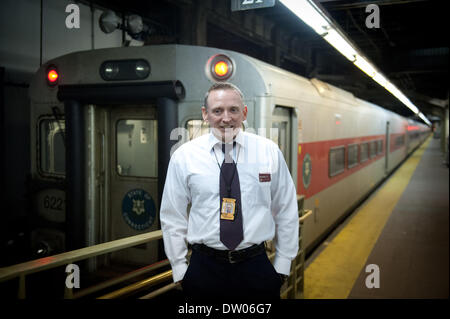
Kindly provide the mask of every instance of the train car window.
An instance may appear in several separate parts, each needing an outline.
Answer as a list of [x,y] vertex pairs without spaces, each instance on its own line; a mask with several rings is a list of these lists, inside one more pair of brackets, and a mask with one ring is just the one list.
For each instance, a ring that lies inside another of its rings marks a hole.
[[347,154],[348,161],[347,168],[351,168],[357,165],[358,165],[358,145],[356,144],[350,144],[352,145],[348,145]]
[[117,163],[116,168],[118,174],[123,176],[146,177],[157,177],[157,161],[158,157],[157,152],[157,120],[140,120],[124,119],[117,122],[116,131],[116,147],[117,155],[116,153]]
[[382,154],[383,152],[383,140],[378,140],[377,143],[377,154]]
[[65,175],[65,150],[64,135],[65,125],[64,121],[59,121],[52,119],[42,119],[39,123],[39,156],[40,162],[39,164],[40,170],[43,174],[58,175]]
[[400,147],[400,146],[404,145],[404,135],[399,135],[401,136],[397,136],[395,140],[395,145],[396,147]]
[[360,163],[362,163],[368,160],[369,156],[369,146],[368,142],[364,142],[366,143],[361,143],[360,150]]
[[329,176],[332,177],[344,172],[345,166],[345,148],[344,146],[340,146],[338,147],[334,147],[330,149],[329,156]]
[[370,158],[372,158],[376,156],[377,154],[377,141],[372,141],[369,143],[370,147]]
[[202,120],[198,120],[194,119],[195,120],[188,120],[186,124],[186,128],[188,131],[189,136],[189,140],[191,140],[198,137],[203,135],[209,133],[209,128],[210,128],[208,123]]

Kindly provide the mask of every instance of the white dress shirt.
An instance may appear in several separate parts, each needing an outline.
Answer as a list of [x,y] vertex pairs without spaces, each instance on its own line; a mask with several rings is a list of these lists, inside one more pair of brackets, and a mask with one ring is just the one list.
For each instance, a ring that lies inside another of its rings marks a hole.
[[[161,205],[160,215],[165,251],[172,267],[174,282],[182,280],[187,269],[187,241],[191,244],[203,244],[215,249],[223,250],[227,249],[220,240],[220,188],[219,183],[220,167],[225,157],[221,150],[221,142],[210,132],[182,145],[173,154],[169,163]],[[275,246],[276,252],[273,264],[276,272],[288,275],[290,271],[291,260],[297,257],[299,221],[295,186],[281,151],[275,143],[268,139],[249,133],[240,131],[235,138],[236,144],[232,154],[237,166],[240,184],[244,238],[235,250],[243,249],[275,238]],[[192,204],[188,213],[188,204]]]

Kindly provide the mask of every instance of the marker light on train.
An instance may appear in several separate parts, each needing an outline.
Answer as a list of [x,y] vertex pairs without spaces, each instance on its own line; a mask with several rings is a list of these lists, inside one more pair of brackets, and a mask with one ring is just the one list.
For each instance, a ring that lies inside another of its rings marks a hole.
[[231,77],[231,76],[233,72],[233,64],[230,58],[222,54],[218,54],[210,58],[207,64],[210,74],[214,80],[221,81],[226,80]]
[[221,77],[225,76],[228,72],[228,67],[227,63],[223,61],[220,61],[216,63],[214,67],[214,71],[217,76]]
[[48,76],[48,78],[50,82],[54,82],[57,81],[58,77],[58,73],[54,70],[50,70],[52,71],[49,71]]
[[56,85],[58,81],[59,75],[56,69],[56,67],[52,66],[50,66],[47,70],[47,82],[49,86],[54,86]]

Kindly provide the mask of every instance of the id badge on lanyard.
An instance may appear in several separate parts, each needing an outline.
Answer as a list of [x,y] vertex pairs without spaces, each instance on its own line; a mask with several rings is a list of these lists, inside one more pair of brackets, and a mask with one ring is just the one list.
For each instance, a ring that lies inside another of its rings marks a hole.
[[232,198],[225,198],[225,196],[222,200],[221,214],[220,217],[221,219],[230,220],[234,220],[235,216],[236,208],[236,199]]

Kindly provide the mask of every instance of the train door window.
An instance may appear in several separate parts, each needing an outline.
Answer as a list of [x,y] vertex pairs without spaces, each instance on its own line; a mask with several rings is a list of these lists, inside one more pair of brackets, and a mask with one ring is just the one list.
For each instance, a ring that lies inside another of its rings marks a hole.
[[210,128],[208,123],[202,120],[198,120],[194,119],[192,120],[188,120],[186,124],[186,128],[188,131],[189,136],[189,140],[191,140],[198,137],[203,135],[209,133]]
[[332,177],[344,172],[345,166],[345,148],[344,146],[340,146],[338,147],[334,147],[330,149],[329,156],[329,176]]
[[65,175],[65,143],[64,139],[65,123],[64,121],[59,121],[52,119],[42,119],[39,123],[39,154],[40,164],[39,162],[40,171],[45,174],[55,175]]
[[378,140],[377,143],[377,153],[378,155],[383,153],[383,140]]
[[279,147],[283,155],[287,165],[290,171],[292,172],[291,161],[291,110],[289,107],[279,106],[277,105],[273,111],[271,128],[269,133],[270,139],[276,143]]
[[348,151],[347,157],[348,159],[347,168],[351,168],[357,165],[358,165],[358,144],[350,144],[352,145],[348,145],[347,153]]
[[124,176],[147,177],[157,177],[157,120],[140,120],[124,119],[118,121],[116,130],[117,154],[117,174]]
[[377,152],[377,142],[375,141],[371,141],[370,143],[369,141],[370,149],[370,158],[372,158],[376,156]]
[[360,163],[362,163],[368,160],[369,156],[369,146],[368,142],[364,142],[366,143],[361,143],[360,150]]
[[286,160],[288,160],[287,156],[288,152],[287,135],[287,126],[288,122],[273,122],[272,125],[273,130],[271,132],[271,139],[275,142],[276,142],[284,156]]

